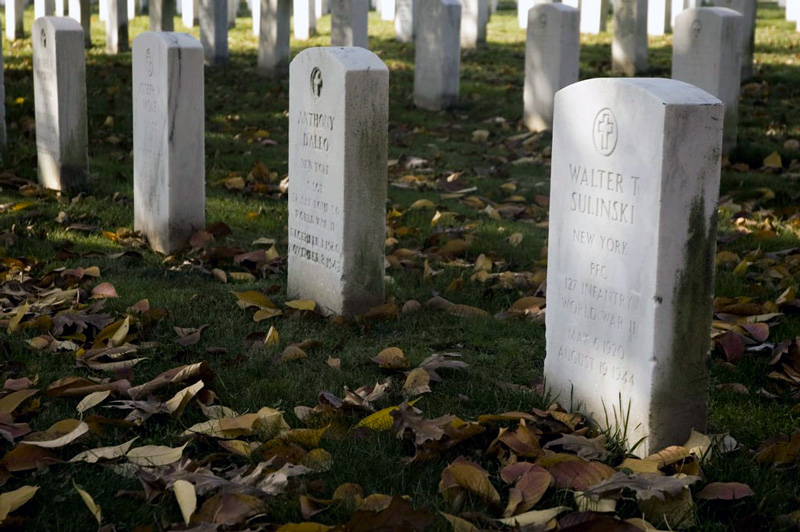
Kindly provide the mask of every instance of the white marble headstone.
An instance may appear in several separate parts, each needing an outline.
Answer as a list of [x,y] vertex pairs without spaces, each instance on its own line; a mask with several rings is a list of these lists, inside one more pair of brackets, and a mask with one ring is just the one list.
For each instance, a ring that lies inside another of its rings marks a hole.
[[394,6],[396,10],[394,15],[395,29],[395,33],[397,41],[405,43],[414,42],[419,22],[419,12],[421,4],[421,0],[394,0]]
[[488,0],[462,0],[461,28],[460,33],[461,49],[471,49],[486,43],[486,37],[489,12]]
[[106,52],[112,54],[116,54],[120,52],[126,52],[129,48],[128,23],[128,2],[132,2],[135,0],[106,0],[108,8],[106,24]]
[[644,456],[673,444],[683,444],[693,429],[704,432],[706,425],[709,349],[715,259],[717,204],[720,174],[723,106],[718,99],[695,87],[675,80],[600,78],[573,84],[556,95],[552,153],[547,293],[545,383],[565,408],[579,408],[601,425],[621,428],[627,422],[627,441],[629,446],[646,437],[635,453]]
[[200,40],[204,50],[205,64],[213,66],[223,65],[227,63],[229,58],[228,41],[228,0],[199,0],[199,12]]
[[150,31],[158,32],[162,31],[171,33],[174,29],[174,18],[175,14],[176,0],[149,0],[149,13]]
[[646,70],[648,65],[647,12],[647,0],[614,0],[614,27],[612,45],[612,73],[619,75],[633,76]]
[[554,101],[556,92],[566,86],[577,82],[579,73],[579,42],[580,38],[579,25],[580,12],[575,8],[559,3],[545,3],[536,5],[530,9],[527,32],[525,63],[524,106],[524,123],[532,131],[550,130],[552,126]]
[[99,8],[99,20],[102,22],[107,22],[108,4],[107,0],[98,0]]
[[727,153],[736,146],[738,131],[738,106],[740,90],[741,58],[740,42],[742,38],[743,18],[739,12],[726,8],[703,7],[685,10],[676,19],[673,43],[672,68],[672,78],[689,83],[706,91],[720,99],[725,106],[723,144],[723,153]]
[[315,0],[293,0],[294,24],[294,35],[295,39],[303,41],[307,40],[311,37],[316,34],[316,25]]
[[458,102],[460,81],[460,32],[462,5],[459,0],[417,0],[420,4],[419,34],[416,40],[414,78],[414,102],[417,107],[429,110],[440,110],[450,108]]
[[56,9],[56,4],[55,0],[34,0],[34,19],[39,18],[45,16],[54,16]]
[[133,124],[134,146],[134,227],[148,238],[151,248],[162,253],[171,253],[184,247],[192,233],[205,227],[204,103],[204,70],[202,45],[189,34],[165,32],[144,32],[133,41]]
[[314,300],[326,312],[348,316],[362,313],[384,301],[385,206],[387,197],[387,163],[389,71],[385,64],[374,54],[361,47],[343,48],[309,48],[297,55],[290,65],[289,140],[289,206],[288,294],[292,297]]
[[11,41],[22,38],[24,31],[23,23],[24,9],[25,4],[23,0],[5,0],[5,10],[6,38]]
[[368,26],[369,0],[331,0],[331,10],[332,14],[331,25],[331,45],[336,46],[368,48]]
[[45,188],[69,192],[87,188],[89,175],[88,163],[87,103],[86,96],[84,34],[80,24],[68,17],[42,17],[34,21],[32,33],[34,95],[37,153],[39,181]]
[[709,4],[716,7],[726,7],[734,10],[743,15],[743,23],[741,47],[742,53],[742,67],[741,80],[745,81],[752,77],[753,73],[753,57],[755,37],[755,32],[757,12],[757,0],[708,0]]
[[284,77],[288,75],[290,54],[290,22],[291,0],[260,0],[260,7],[258,11],[260,18],[259,28],[260,32],[258,49],[257,70],[260,75],[273,78]]
[[81,24],[84,34],[85,48],[91,48],[91,4],[90,0],[69,0],[69,17]]

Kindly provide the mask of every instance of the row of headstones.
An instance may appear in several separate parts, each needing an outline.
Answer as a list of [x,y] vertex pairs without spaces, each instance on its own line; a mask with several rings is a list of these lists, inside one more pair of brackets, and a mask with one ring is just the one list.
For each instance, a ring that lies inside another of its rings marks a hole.
[[[676,19],[672,55],[672,78],[692,84],[719,98],[725,105],[724,138],[723,149],[726,154],[737,145],[738,105],[741,80],[741,44],[744,26],[742,15],[733,9],[713,7],[701,7],[684,10]],[[578,81],[579,69],[579,10],[564,4],[550,3],[536,5],[530,9],[527,31],[524,94],[524,122],[531,131],[549,130],[552,125],[554,102],[557,91]]]
[[[646,437],[639,454],[686,440],[690,429],[704,430],[706,417],[707,363],[716,237],[715,226],[722,146],[723,105],[717,98],[690,84],[666,79],[596,79],[570,85],[556,94],[554,109],[549,250],[546,375],[548,386],[564,402],[570,397],[598,421],[605,419],[630,427],[629,442]],[[315,300],[325,312],[348,315],[359,314],[384,301],[385,210],[387,197],[388,69],[376,55],[362,48],[307,48],[291,62],[289,120],[288,295]],[[148,31],[133,42],[134,190],[134,226],[146,235],[155,251],[170,252],[183,247],[191,233],[205,225],[203,52],[201,44],[187,34]],[[34,81],[39,179],[50,189],[85,187],[88,178],[84,41],[82,26],[69,18],[43,17],[34,22]],[[697,10],[697,21],[739,19],[715,10]],[[454,0],[429,0],[442,9],[458,6]]]

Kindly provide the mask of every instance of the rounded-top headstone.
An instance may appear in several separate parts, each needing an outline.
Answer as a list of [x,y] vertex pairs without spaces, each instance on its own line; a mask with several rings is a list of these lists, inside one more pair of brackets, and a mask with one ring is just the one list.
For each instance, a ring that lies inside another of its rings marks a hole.
[[553,135],[548,264],[545,377],[548,387],[564,407],[582,409],[599,424],[619,428],[627,425],[629,446],[644,438],[636,453],[645,455],[672,444],[683,444],[693,428],[702,431],[706,427],[709,331],[711,321],[716,234],[716,208],[720,175],[723,105],[717,98],[685,82],[663,79],[591,79],[568,86],[556,95]]

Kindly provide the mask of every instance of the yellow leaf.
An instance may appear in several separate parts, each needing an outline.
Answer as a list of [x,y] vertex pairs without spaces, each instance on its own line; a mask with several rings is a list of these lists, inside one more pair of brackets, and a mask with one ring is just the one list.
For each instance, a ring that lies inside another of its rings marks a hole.
[[390,347],[383,350],[375,357],[370,360],[377,363],[381,368],[388,369],[403,369],[408,367],[410,363],[404,356],[404,354],[402,350],[396,347]]
[[139,437],[137,436],[125,443],[115,446],[97,448],[84,451],[73,457],[69,462],[78,462],[97,463],[100,459],[110,460],[124,456],[128,452],[133,442]]
[[774,168],[782,168],[782,160],[780,154],[776,151],[774,151],[764,159],[763,164],[765,167]]
[[482,253],[476,260],[474,269],[477,271],[482,271],[491,272],[493,265],[493,261],[487,257]]
[[269,319],[282,315],[282,310],[275,308],[268,308],[266,309],[259,310],[253,315],[253,319],[256,323],[264,320]]
[[26,400],[36,394],[39,391],[36,389],[26,389],[22,390],[19,390],[10,394],[0,398],[0,413],[10,414]]
[[102,516],[101,509],[94,501],[90,494],[84,490],[77,486],[73,479],[73,485],[76,490],[79,494],[81,498],[84,502],[99,524],[101,524],[102,520]]
[[173,490],[180,508],[183,517],[186,525],[189,525],[191,518],[197,507],[197,499],[194,485],[185,480],[179,479],[174,482],[173,486]]
[[564,506],[560,506],[544,510],[531,511],[515,516],[497,520],[501,523],[508,526],[520,527],[535,526],[544,526],[562,512],[571,510],[571,508]]
[[110,394],[110,390],[103,391],[98,391],[90,394],[83,398],[76,407],[78,412],[82,414],[86,411],[98,405],[108,398]]
[[429,386],[430,380],[430,375],[424,368],[416,368],[410,372],[407,377],[402,390],[409,396],[414,396],[432,391]]
[[117,347],[123,344],[126,338],[129,331],[130,322],[128,321],[131,319],[127,316],[123,322],[117,330],[112,337],[110,341],[112,347]]
[[312,450],[302,459],[301,464],[317,472],[323,472],[329,470],[333,460],[331,454],[327,451],[321,448],[317,448]]
[[18,211],[23,210],[33,205],[33,202],[22,202],[15,204],[12,209],[12,211]]
[[256,280],[255,276],[248,272],[228,272],[228,276],[234,281],[241,282],[253,282]]
[[185,408],[191,400],[204,386],[204,383],[201,379],[194,384],[181,390],[174,395],[171,399],[167,401],[165,406],[170,414],[180,416]]
[[274,326],[271,326],[266,336],[265,341],[265,345],[270,345],[272,346],[280,344],[280,339],[279,334],[277,330]]
[[20,323],[25,314],[28,312],[29,307],[28,303],[18,307],[18,308],[16,313],[13,318],[9,320],[7,329],[10,334],[12,334],[18,331]]
[[661,471],[659,469],[659,463],[651,460],[644,460],[632,458],[627,458],[616,468],[619,470],[628,469],[635,473],[646,473],[662,475]]
[[500,505],[500,496],[494,487],[490,482],[486,473],[470,465],[455,463],[448,466],[447,470],[459,486],[477,495],[483,500],[496,505]]
[[[383,409],[368,416],[360,421],[355,427],[366,427],[373,430],[380,431],[390,430],[393,426],[394,420],[391,415],[391,412],[399,409],[399,406],[391,406]],[[419,399],[419,398],[409,402],[409,406],[413,406]]]
[[522,243],[524,236],[522,233],[518,232],[509,236],[508,240],[510,244],[514,247],[516,247],[520,244]]
[[[37,446],[43,448],[56,448],[65,446],[77,439],[89,431],[89,427],[85,422],[79,421],[74,429],[73,429],[64,435],[55,439],[42,441],[37,441],[29,440],[20,442],[21,444]],[[61,432],[59,429],[59,423],[69,422],[71,424],[77,421],[75,420],[64,420],[66,421],[57,423],[47,431],[55,433]]]
[[0,494],[0,523],[2,523],[10,513],[16,510],[30,500],[35,494],[39,488],[36,486],[29,486],[27,485],[12,491]]
[[282,363],[307,358],[308,356],[303,350],[296,346],[292,345],[286,347],[278,359],[276,363]]
[[304,310],[313,311],[316,307],[316,303],[312,300],[293,300],[285,303],[287,307],[299,310]]
[[419,199],[412,204],[408,209],[409,211],[427,209],[435,209],[435,204],[431,200],[425,199]]
[[168,465],[178,461],[181,457],[184,449],[189,443],[177,448],[172,448],[164,446],[157,446],[149,445],[132,449],[125,455],[130,462],[140,466],[159,466]]
[[252,306],[258,307],[260,309],[272,309],[277,308],[263,293],[256,291],[235,292],[233,292],[237,299],[237,303],[240,308],[245,309]]

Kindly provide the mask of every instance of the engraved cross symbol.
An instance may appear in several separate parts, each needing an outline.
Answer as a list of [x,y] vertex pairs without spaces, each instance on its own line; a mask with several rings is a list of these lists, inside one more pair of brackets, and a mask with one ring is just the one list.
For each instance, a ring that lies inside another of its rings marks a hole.
[[608,114],[604,114],[600,121],[597,124],[597,133],[601,135],[601,144],[600,149],[604,151],[608,150],[609,138],[614,132],[614,123]]

